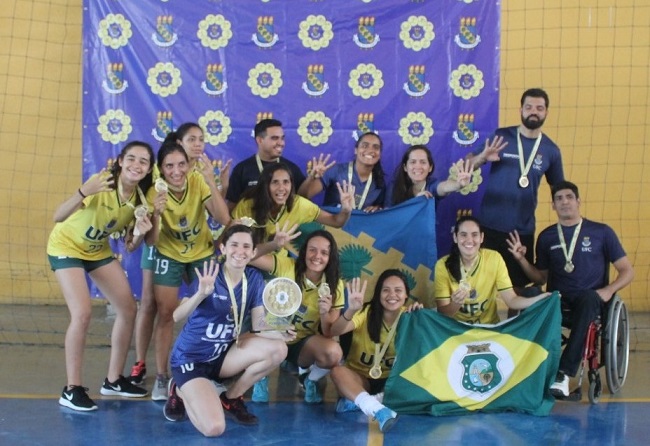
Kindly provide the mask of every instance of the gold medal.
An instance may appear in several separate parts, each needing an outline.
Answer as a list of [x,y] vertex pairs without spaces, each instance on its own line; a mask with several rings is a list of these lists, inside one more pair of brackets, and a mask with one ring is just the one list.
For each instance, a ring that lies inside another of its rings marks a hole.
[[322,282],[318,288],[318,297],[323,298],[330,295],[331,291],[329,286],[327,282]]
[[573,272],[575,268],[574,264],[570,261],[568,261],[565,265],[564,269],[567,273],[571,273]]
[[380,366],[378,365],[374,365],[369,371],[369,376],[374,379],[378,379],[380,378],[382,374],[382,370]]
[[155,182],[154,187],[157,192],[167,192],[168,190],[168,185],[163,178],[157,178]]
[[527,177],[528,176],[521,175],[523,176],[520,176],[518,183],[521,188],[527,188],[529,185],[529,181]]
[[471,285],[467,280],[463,279],[459,282],[459,288],[464,291],[470,292],[472,289]]

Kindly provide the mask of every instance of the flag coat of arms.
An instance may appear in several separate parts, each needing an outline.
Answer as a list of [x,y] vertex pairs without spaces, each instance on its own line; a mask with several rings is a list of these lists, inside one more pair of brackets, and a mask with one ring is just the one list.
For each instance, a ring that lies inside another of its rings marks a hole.
[[549,297],[536,303],[516,317],[495,325],[473,325],[465,324],[431,310],[424,310],[403,314],[398,327],[395,345],[397,356],[385,388],[384,404],[400,414],[458,415],[476,412],[496,412],[511,411],[543,416],[549,414],[555,401],[549,390],[555,379],[561,352],[561,316],[559,295],[554,293]]

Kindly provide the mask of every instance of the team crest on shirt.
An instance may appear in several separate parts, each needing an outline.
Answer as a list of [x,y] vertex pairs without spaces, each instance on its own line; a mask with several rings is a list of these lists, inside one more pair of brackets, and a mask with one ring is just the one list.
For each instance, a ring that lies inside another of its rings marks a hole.
[[162,47],[170,47],[177,41],[178,37],[173,28],[173,17],[170,15],[157,16],[156,29],[152,34],[151,38],[155,45]]
[[425,65],[411,65],[409,68],[408,80],[403,86],[404,91],[411,97],[423,97],[430,89],[430,85],[426,82],[425,71]]
[[467,352],[461,362],[463,366],[464,370],[462,381],[462,386],[467,390],[474,392],[485,393],[491,391],[502,382],[502,376],[497,366],[499,359],[490,349],[490,343],[476,345],[467,345]]
[[584,252],[592,252],[592,244],[590,240],[590,237],[586,236],[585,236],[582,241],[581,245],[582,245],[581,251]]
[[155,139],[160,142],[163,142],[166,136],[173,130],[172,115],[172,111],[158,111],[156,118],[156,126],[152,129],[151,133],[154,138]]
[[114,218],[106,224],[105,229],[107,231],[111,229],[116,226],[117,220]]
[[541,171],[542,169],[543,162],[543,158],[541,154],[537,154],[533,162],[533,166],[532,167],[533,169]]
[[276,44],[279,39],[274,30],[274,17],[270,16],[258,16],[256,31],[252,36],[252,40],[258,47],[265,48],[269,48]]
[[179,220],[179,226],[182,228],[186,228],[189,226],[188,223],[187,216],[181,216]]
[[463,114],[461,113],[458,117],[457,127],[455,132],[453,134],[453,138],[458,144],[466,146],[470,145],[477,141],[479,134],[475,129],[474,123],[475,115],[472,113],[467,113]]
[[454,41],[461,49],[474,49],[481,41],[481,37],[477,33],[476,23],[477,19],[474,17],[464,17],[460,19],[459,33],[455,36]]
[[365,49],[370,49],[377,45],[380,40],[380,38],[375,29],[375,17],[360,17],[357,32],[353,37],[353,40],[358,47]]
[[128,87],[128,82],[124,78],[124,63],[109,63],[107,67],[106,76],[102,83],[102,87],[109,93],[114,94],[119,94],[125,91]]
[[201,87],[204,92],[211,96],[222,95],[227,89],[227,83],[224,79],[224,69],[223,64],[219,63],[208,64],[206,68],[206,73],[205,80],[201,83]]

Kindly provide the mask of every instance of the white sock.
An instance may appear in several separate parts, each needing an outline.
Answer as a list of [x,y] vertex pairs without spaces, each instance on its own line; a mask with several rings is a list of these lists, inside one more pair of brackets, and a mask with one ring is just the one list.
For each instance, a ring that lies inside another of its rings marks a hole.
[[362,392],[355,398],[354,402],[366,415],[370,417],[374,417],[377,412],[385,407],[372,396],[366,392]]
[[299,375],[303,375],[305,373],[309,372],[311,367],[305,368],[303,368],[299,366],[298,369],[298,371]]
[[372,395],[379,403],[383,403],[384,392],[381,392],[374,395]]
[[308,378],[312,381],[318,381],[329,373],[330,369],[324,369],[319,367],[315,364],[314,363],[311,367],[310,375],[309,373]]

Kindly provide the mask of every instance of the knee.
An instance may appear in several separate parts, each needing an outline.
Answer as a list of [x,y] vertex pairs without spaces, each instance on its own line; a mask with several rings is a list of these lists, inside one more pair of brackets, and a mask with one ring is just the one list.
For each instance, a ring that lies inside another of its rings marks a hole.
[[216,420],[212,420],[206,421],[202,426],[197,426],[197,428],[204,436],[209,437],[216,437],[220,436],[224,433],[225,429],[225,420],[218,420],[214,419]]
[[274,365],[276,366],[280,364],[286,357],[288,353],[288,347],[284,341],[276,341],[275,344],[275,348],[271,350],[271,354],[270,356]]
[[330,368],[334,367],[338,365],[342,359],[342,350],[339,344],[333,341],[329,343],[324,351],[324,359],[326,364],[322,365],[326,368]]

